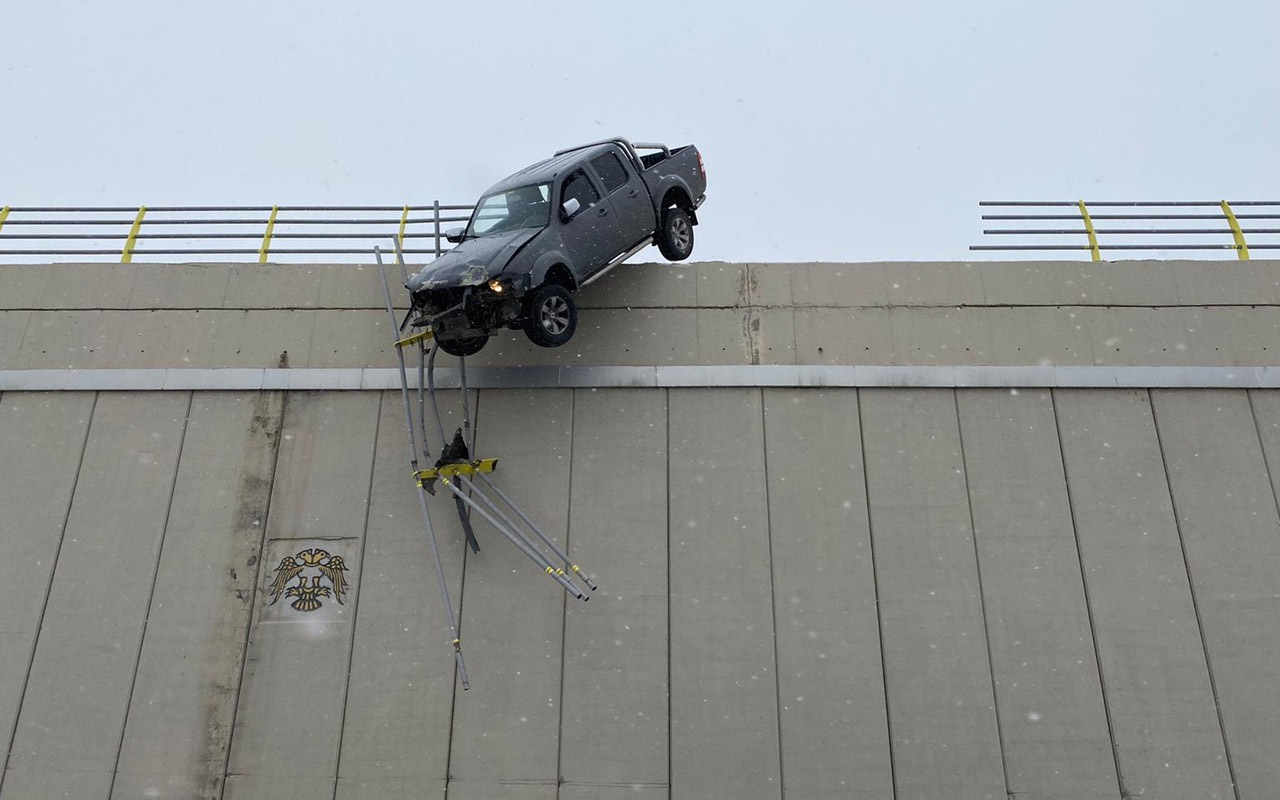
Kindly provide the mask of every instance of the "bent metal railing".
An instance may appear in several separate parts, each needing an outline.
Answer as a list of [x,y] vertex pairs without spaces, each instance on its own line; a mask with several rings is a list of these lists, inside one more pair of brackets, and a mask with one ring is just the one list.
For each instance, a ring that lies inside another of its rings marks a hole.
[[[982,221],[1056,223],[1048,227],[1003,227],[982,230],[984,235],[1029,237],[1052,236],[1085,236],[1085,243],[1042,243],[1036,241],[970,246],[970,251],[1088,251],[1095,262],[1102,260],[1101,251],[1235,251],[1240,260],[1250,260],[1250,250],[1280,250],[1280,241],[1270,238],[1280,233],[1280,227],[1254,226],[1256,220],[1280,220],[1280,201],[1158,201],[1152,202],[1120,201],[1093,202],[1077,201],[983,201],[978,204],[984,208],[1033,209],[1036,213],[983,213]],[[1191,241],[1132,242],[1123,236],[1192,237]],[[1187,213],[1148,209],[1215,209],[1211,212]],[[1133,213],[1094,212],[1090,210],[1115,208],[1136,209]],[[1186,221],[1217,222],[1216,226],[1183,227]],[[1062,221],[1076,221],[1080,227],[1062,227]],[[1044,210],[1068,208],[1075,209],[1070,213]],[[1232,237],[1229,243],[1219,241],[1224,234]],[[1248,208],[1246,212],[1236,213],[1235,208]]]
[[137,256],[192,257],[202,260],[246,260],[243,256],[256,256],[258,262],[337,260],[342,256],[367,257],[375,244],[388,245],[394,239],[405,254],[437,256],[449,249],[443,235],[446,228],[466,224],[474,206],[435,202],[429,204],[338,206],[163,206],[147,207],[84,206],[74,207],[32,206],[0,206],[0,259],[11,263],[18,261],[64,260],[69,256],[117,259],[128,264]]

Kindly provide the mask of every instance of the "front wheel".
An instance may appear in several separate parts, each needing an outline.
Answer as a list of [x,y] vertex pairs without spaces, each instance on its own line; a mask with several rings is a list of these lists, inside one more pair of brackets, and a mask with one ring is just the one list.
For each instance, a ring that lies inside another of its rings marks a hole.
[[693,225],[688,213],[677,207],[671,207],[665,211],[658,237],[658,246],[662,255],[670,261],[681,261],[687,259],[692,253],[694,241]]
[[534,344],[544,347],[558,347],[568,342],[572,337],[576,329],[578,314],[576,305],[570,292],[562,286],[555,284],[544,284],[530,293],[528,303],[529,312],[525,324],[526,335]]

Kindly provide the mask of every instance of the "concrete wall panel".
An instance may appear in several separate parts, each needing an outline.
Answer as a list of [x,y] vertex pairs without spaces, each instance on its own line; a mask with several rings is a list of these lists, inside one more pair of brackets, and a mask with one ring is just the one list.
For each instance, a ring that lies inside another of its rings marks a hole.
[[92,393],[10,393],[0,396],[0,437],[6,456],[0,462],[0,528],[7,555],[0,562],[0,755],[0,764],[6,760],[31,663],[77,477],[95,399]]
[[[529,784],[554,790],[558,775],[558,763],[565,594],[560,586],[484,521],[475,520],[481,551],[468,555],[461,608],[461,638],[473,688],[469,693],[457,691],[450,758],[451,797],[544,796],[538,788],[517,789],[511,785]],[[478,456],[502,459],[492,480],[563,547],[568,516],[573,402],[571,390],[537,391],[481,391],[478,409],[485,422],[476,440]],[[432,508],[440,517],[454,513],[452,502],[440,495]]]
[[120,798],[151,797],[217,797],[221,792],[245,642],[280,431],[283,396],[279,393],[232,393],[206,392],[195,395],[185,438],[170,515],[129,710],[112,796]]
[[1116,798],[1119,788],[1056,429],[1053,402],[1048,390],[990,390],[957,391],[966,468],[986,604],[991,652],[1010,794],[1049,798]]
[[[400,392],[384,392],[364,560],[363,579],[348,687],[339,776],[339,796],[401,798],[437,796],[445,781],[455,684],[455,660],[416,488],[409,474],[408,436]],[[459,521],[451,504],[432,503],[432,520],[455,610],[459,607],[465,543]],[[449,432],[461,424],[458,392],[442,392],[439,399]],[[432,453],[437,455],[438,435],[431,429]]]
[[56,567],[0,796],[7,800],[56,797],[106,798],[117,759],[165,525],[190,395],[186,393],[157,394],[119,393],[98,398]]
[[758,389],[669,391],[670,450],[670,495],[671,745],[673,798],[779,798],[781,793],[776,677],[761,399]]
[[1153,391],[1153,404],[1168,474],[1222,720],[1240,798],[1264,798],[1280,786],[1280,685],[1273,670],[1259,669],[1259,665],[1280,665],[1280,518],[1247,394],[1241,391]]
[[667,785],[668,777],[667,501],[667,440],[666,393],[659,390],[575,390],[573,430],[573,480],[568,552],[602,586],[587,604],[571,601],[566,608],[563,715],[560,758],[562,779],[582,786]]
[[851,796],[874,798],[894,797],[881,656],[874,568],[869,531],[856,391],[851,390],[765,389],[764,400],[770,531],[773,538],[773,567],[783,772],[787,797],[800,798]]
[[[337,771],[350,655],[351,629],[361,585],[361,562],[380,401],[378,393],[294,393],[288,395],[280,445],[244,671],[240,686],[228,767],[228,797],[275,797],[277,792],[302,792],[308,785],[331,795]],[[281,569],[287,556],[297,561],[318,549],[331,556],[344,559],[346,592],[339,598],[336,585],[311,568],[287,582]],[[318,609],[301,605],[306,598],[282,591],[309,577],[331,592],[317,599]]]
[[954,396],[950,390],[862,390],[860,396],[871,530],[882,617],[882,641],[897,793],[898,798],[969,797],[1002,797],[1006,791],[979,581]]
[[1126,794],[1190,799],[1233,796],[1210,680],[1147,391],[1056,391],[1055,395],[1063,453],[1085,577],[1093,609],[1099,661],[1110,711],[1122,786]]

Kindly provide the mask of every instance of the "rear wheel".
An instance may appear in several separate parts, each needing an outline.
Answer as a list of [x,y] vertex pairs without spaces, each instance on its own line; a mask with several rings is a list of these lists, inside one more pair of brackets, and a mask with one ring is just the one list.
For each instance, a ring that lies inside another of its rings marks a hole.
[[664,213],[661,227],[658,238],[658,246],[663,256],[670,261],[683,261],[691,255],[694,242],[693,225],[688,213],[678,207],[669,207]]
[[452,339],[439,339],[439,345],[441,350],[453,356],[464,357],[476,354],[486,345],[489,339],[489,333],[474,336]]
[[571,293],[565,287],[555,284],[545,284],[530,293],[528,303],[529,312],[525,324],[526,335],[534,343],[543,347],[558,347],[568,342],[572,337],[576,329],[578,313]]

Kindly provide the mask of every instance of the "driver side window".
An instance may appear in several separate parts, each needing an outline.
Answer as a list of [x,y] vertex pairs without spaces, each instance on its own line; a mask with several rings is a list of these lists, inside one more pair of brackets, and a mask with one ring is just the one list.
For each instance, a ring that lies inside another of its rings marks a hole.
[[577,170],[566,178],[562,188],[561,205],[571,199],[577,199],[580,207],[575,217],[600,200],[600,196],[588,178],[583,170]]

